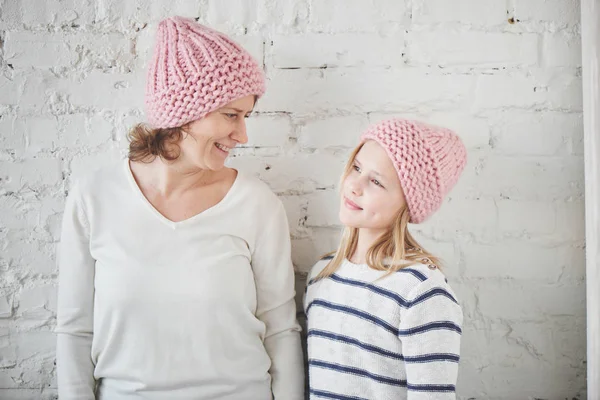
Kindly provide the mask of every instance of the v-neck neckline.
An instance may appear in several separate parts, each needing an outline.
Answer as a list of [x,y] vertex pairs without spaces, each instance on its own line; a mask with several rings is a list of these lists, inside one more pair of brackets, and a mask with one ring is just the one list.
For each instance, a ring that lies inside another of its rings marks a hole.
[[236,189],[241,179],[241,172],[237,170],[237,174],[235,179],[231,186],[225,195],[220,201],[208,208],[181,221],[172,221],[159,212],[143,193],[136,180],[131,169],[130,161],[127,157],[124,162],[125,173],[130,184],[135,193],[155,217],[162,222],[173,229],[187,225],[194,222],[202,217],[212,213],[228,201],[232,194]]

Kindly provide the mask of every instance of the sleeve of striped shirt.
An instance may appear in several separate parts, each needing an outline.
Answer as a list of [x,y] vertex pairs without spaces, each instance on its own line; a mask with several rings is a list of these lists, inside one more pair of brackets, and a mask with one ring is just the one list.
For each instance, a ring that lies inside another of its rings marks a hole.
[[294,273],[291,257],[291,244],[287,219],[282,203],[278,199],[276,208],[270,210],[271,214],[261,228],[252,256],[252,264],[257,290],[257,308],[256,315],[265,325],[265,332],[264,345],[272,363],[269,371],[272,378],[272,390],[275,400],[304,400],[304,369],[300,338],[300,327],[296,319],[296,309],[294,285]]
[[441,274],[426,280],[413,289],[408,298],[409,304],[407,308],[402,310],[399,331],[406,368],[408,396],[408,400],[445,400],[456,399],[455,386],[457,380],[463,317],[462,310],[452,290]]

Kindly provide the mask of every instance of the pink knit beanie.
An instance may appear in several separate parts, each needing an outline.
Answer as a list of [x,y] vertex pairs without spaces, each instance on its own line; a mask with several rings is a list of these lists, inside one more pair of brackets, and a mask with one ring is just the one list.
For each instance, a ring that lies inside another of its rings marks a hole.
[[178,127],[198,119],[232,101],[250,95],[263,96],[265,89],[265,81],[262,69],[246,50],[223,34],[183,17],[171,17],[160,22],[158,27],[154,55],[148,69],[145,102],[148,121],[153,128],[167,128]]
[[444,198],[456,183],[466,164],[467,155],[465,147],[459,137],[449,129],[430,125],[421,122],[401,119],[391,119],[379,123],[367,129],[361,136],[361,143],[370,140],[374,140],[385,149],[392,161],[396,170],[407,201],[411,223],[421,223],[434,213],[441,205]]

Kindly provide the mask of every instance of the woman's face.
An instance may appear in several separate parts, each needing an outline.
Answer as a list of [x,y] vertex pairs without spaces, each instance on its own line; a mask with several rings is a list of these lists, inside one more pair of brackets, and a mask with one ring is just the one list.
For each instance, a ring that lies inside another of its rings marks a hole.
[[245,144],[248,140],[246,129],[245,118],[249,116],[255,104],[255,96],[250,95],[231,102],[199,119],[182,126],[183,138],[178,144],[180,148],[180,158],[188,164],[200,169],[217,171],[223,168],[230,151],[239,144]]

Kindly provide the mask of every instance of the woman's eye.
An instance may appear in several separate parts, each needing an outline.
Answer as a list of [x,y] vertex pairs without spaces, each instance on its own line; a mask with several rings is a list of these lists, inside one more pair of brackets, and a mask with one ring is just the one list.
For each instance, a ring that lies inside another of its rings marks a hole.
[[360,172],[360,168],[356,165],[354,165],[353,168],[355,171]]

